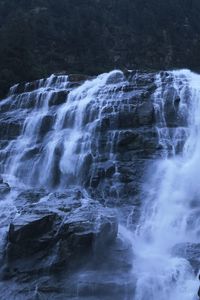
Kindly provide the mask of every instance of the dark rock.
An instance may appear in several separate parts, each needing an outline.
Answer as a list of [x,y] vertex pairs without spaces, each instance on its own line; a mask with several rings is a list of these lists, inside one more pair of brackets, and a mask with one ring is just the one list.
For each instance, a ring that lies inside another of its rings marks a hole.
[[9,267],[5,267],[5,266],[1,268],[0,273],[0,280],[8,280],[12,278],[13,276],[14,278],[14,273],[15,273],[13,269],[12,271]]
[[39,147],[35,147],[30,149],[26,152],[25,152],[21,159],[22,160],[28,160],[33,158],[34,156],[39,154],[40,150],[40,149]]
[[58,105],[65,103],[67,101],[67,97],[69,93],[69,91],[59,91],[55,93],[54,93],[49,101],[49,106]]
[[92,78],[92,77],[87,75],[81,74],[69,74],[68,76],[68,80],[71,82],[76,82],[85,81]]
[[137,107],[137,111],[136,112],[138,117],[138,121],[139,125],[143,125],[141,126],[148,125],[153,125],[155,122],[155,118],[154,109],[153,105],[152,100],[151,101],[147,101],[142,103],[141,105]]
[[10,187],[8,183],[0,183],[0,194],[3,195],[4,195],[10,192],[11,188],[10,190]]
[[20,216],[14,219],[10,226],[8,235],[9,241],[10,242],[15,244],[16,243],[23,244],[24,241],[30,240],[43,234],[47,232],[51,229],[56,216],[55,214],[44,214],[46,215],[40,214],[36,214],[32,213],[34,214],[23,214]]
[[85,199],[81,191],[76,190],[70,197],[66,194],[61,195],[57,194],[52,194],[45,200],[33,205],[26,206],[19,216],[14,219],[10,225],[8,236],[8,244],[6,252],[6,257],[7,265],[11,271],[17,268],[19,272],[25,272],[28,274],[36,273],[40,271],[45,272],[66,266],[76,268],[85,262],[86,257],[91,254],[91,259],[95,259],[107,251],[108,247],[114,243],[117,237],[118,227],[116,218],[110,210],[102,207],[99,202]]
[[36,189],[31,189],[20,192],[18,196],[16,198],[14,202],[15,206],[17,207],[18,211],[23,211],[26,207],[37,203],[43,198],[49,194],[44,190],[42,189],[38,189],[34,188]]
[[[186,107],[182,108],[181,105],[181,100],[177,90],[173,87],[169,86],[165,91],[163,96],[165,104],[164,105],[164,109],[167,126],[170,128],[171,126],[172,128],[179,127],[186,127],[188,123],[188,116]],[[186,100],[186,103],[188,103],[190,98],[190,94],[189,96],[186,88],[183,96],[181,96],[188,100]]]
[[117,72],[111,73],[106,82],[106,84],[114,84],[124,81],[124,76],[123,72],[119,71]]
[[17,120],[11,119],[13,120],[6,121],[8,122],[3,121],[3,123],[1,120],[1,124],[0,135],[2,139],[8,137],[10,139],[12,139],[16,137],[20,134],[22,128],[22,124]]
[[131,276],[123,273],[114,273],[109,275],[105,271],[100,274],[94,271],[91,271],[86,273],[78,278],[78,293],[79,297],[84,297],[88,299],[88,295],[95,297],[95,299],[123,299],[127,296],[127,290],[129,294],[133,296],[135,290],[135,286],[131,279]]
[[40,136],[42,137],[49,132],[53,124],[54,120],[54,116],[50,115],[45,115],[42,119],[39,131]]
[[25,82],[19,82],[21,83],[14,85],[15,86],[11,87],[10,92],[10,94],[19,94],[24,92],[25,90]]

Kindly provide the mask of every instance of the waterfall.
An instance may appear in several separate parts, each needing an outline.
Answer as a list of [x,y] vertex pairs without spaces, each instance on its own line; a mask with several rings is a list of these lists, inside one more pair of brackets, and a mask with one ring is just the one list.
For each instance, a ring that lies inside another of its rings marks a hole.
[[[100,75],[93,80],[89,80],[73,89],[68,79],[68,76],[52,76],[48,79],[35,82],[33,87],[30,82],[17,94],[18,84],[11,88],[9,97],[0,103],[0,111],[11,110],[6,116],[6,123],[9,124],[8,118],[14,119],[16,114],[22,118],[19,121],[20,128],[18,136],[10,141],[0,153],[2,158],[1,167],[2,172],[11,178],[27,185],[49,188],[60,188],[75,184],[82,184],[85,179],[85,175],[89,170],[89,166],[99,154],[98,143],[95,139],[99,134],[99,130],[103,125],[103,121],[104,111],[109,110],[115,111],[113,96],[120,99],[120,92],[115,96],[115,89],[123,86],[125,82],[124,76],[121,71],[114,71],[109,73]],[[113,131],[108,134],[105,143],[105,148],[113,161],[112,150],[114,146],[115,132]],[[7,136],[9,131],[8,125]]]
[[154,95],[154,103],[157,114],[157,126],[159,141],[163,149],[163,157],[158,161],[152,165],[146,177],[146,182],[144,186],[145,194],[145,198],[142,207],[142,211],[141,218],[133,237],[135,250],[134,269],[137,279],[135,300],[188,300],[197,299],[198,283],[192,267],[187,259],[178,254],[175,250],[179,246],[180,250],[188,245],[192,247],[199,243],[200,235],[200,187],[199,183],[200,173],[200,76],[187,70],[176,71],[171,72],[172,80],[171,86],[176,90],[176,97],[171,101],[179,101],[178,113],[180,117],[184,115],[186,127],[167,127],[166,116],[166,99],[165,94],[168,90],[169,86],[162,87],[160,75],[157,75],[157,89]]
[[[51,192],[57,200],[57,191],[65,193],[69,189],[78,188],[78,195],[82,198],[80,189],[86,189],[89,195],[88,199],[100,200],[101,205],[109,206],[119,213],[120,224],[118,237],[122,242],[127,241],[134,256],[131,260],[133,266],[131,275],[136,281],[126,293],[128,300],[196,300],[198,285],[197,277],[200,265],[200,258],[189,257],[190,252],[198,256],[200,245],[200,127],[200,76],[188,70],[143,74],[133,72],[126,76],[120,71],[116,70],[85,81],[71,82],[69,76],[57,75],[30,83],[15,86],[11,88],[8,97],[0,102],[1,130],[0,170],[4,180],[11,186],[11,192],[5,196],[1,202],[1,218],[5,224],[2,231],[6,239],[6,231],[12,219],[22,211],[16,205],[22,191],[38,191],[38,197],[43,194],[34,205],[47,200]],[[128,226],[124,226],[127,220]],[[133,289],[135,293],[132,299]],[[130,231],[128,225],[132,226]]]

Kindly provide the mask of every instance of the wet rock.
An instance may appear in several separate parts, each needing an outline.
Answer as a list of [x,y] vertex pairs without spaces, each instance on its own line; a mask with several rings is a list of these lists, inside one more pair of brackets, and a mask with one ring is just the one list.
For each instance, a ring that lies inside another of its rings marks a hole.
[[[38,202],[35,208],[32,204],[26,212],[35,220],[32,222],[30,217],[30,225],[24,219],[24,213],[12,222],[15,227],[14,233],[11,225],[9,241],[7,252],[6,264],[1,270],[1,278],[6,286],[11,284],[10,279],[15,280],[15,293],[19,288],[24,298],[31,299],[31,293],[36,292],[36,284],[40,295],[45,299],[49,299],[49,297],[61,299],[72,299],[77,296],[78,290],[79,299],[92,297],[104,300],[110,297],[121,300],[127,293],[133,293],[135,287],[132,282],[133,277],[131,273],[132,261],[132,248],[129,242],[123,239],[121,235],[118,236],[118,229],[116,216],[110,209],[102,207],[98,202],[90,199],[86,199],[81,191],[81,201],[75,196],[78,191],[72,192],[50,194],[47,202]],[[27,226],[32,226],[34,222],[38,222],[38,228],[36,233],[28,232]],[[54,218],[47,221],[47,212],[52,214],[54,210]],[[49,226],[40,227],[39,224],[44,222]],[[36,218],[37,213],[45,217]],[[10,246],[14,254],[16,254],[11,256]],[[24,233],[20,237],[19,233],[20,231]],[[67,205],[71,210],[66,211]],[[19,245],[18,253],[15,251]],[[14,292],[10,286],[9,291]],[[52,227],[48,225],[53,222]]]
[[43,249],[51,242],[51,238],[46,235],[46,233],[51,231],[56,215],[54,214],[34,214],[22,213],[21,216],[16,218],[10,225],[8,236],[9,245],[7,250],[8,260],[13,260],[29,256]]
[[68,76],[68,80],[71,82],[75,82],[84,81],[92,78],[92,77],[87,75],[81,74],[69,74]]
[[117,72],[115,72],[111,73],[111,74],[108,78],[106,82],[108,84],[115,84],[124,80],[124,76],[123,72],[119,71]]
[[19,272],[25,272],[29,274],[41,271],[45,272],[66,266],[76,268],[85,263],[85,259],[90,255],[91,259],[96,257],[107,251],[107,248],[114,243],[117,237],[118,227],[116,216],[109,209],[103,208],[99,202],[83,198],[83,194],[77,190],[69,198],[69,194],[51,194],[42,201],[25,206],[18,217],[15,218],[10,225],[8,236],[8,243],[6,253],[7,266],[11,269],[18,269]]
[[13,243],[23,243],[23,241],[26,241],[30,239],[30,240],[36,237],[45,233],[51,229],[56,216],[54,215],[56,214],[44,214],[46,215],[40,214],[36,214],[32,213],[34,214],[22,214],[18,217],[14,219],[10,226],[8,236],[10,242]]
[[113,273],[109,274],[105,271],[100,274],[94,271],[90,271],[80,275],[77,280],[78,280],[78,293],[79,297],[84,297],[88,299],[88,295],[95,297],[95,299],[126,299],[127,293],[128,290],[129,296],[134,294],[135,285],[129,274],[121,273]]
[[14,201],[14,203],[20,213],[22,211],[28,206],[33,205],[37,203],[41,200],[46,196],[48,195],[48,192],[43,189],[38,189],[34,188],[36,189],[28,189],[19,193],[19,194]]
[[0,184],[0,195],[4,195],[10,192],[11,189],[10,188],[9,184],[4,182],[3,182],[1,183]]
[[[113,184],[116,180],[114,168],[108,169],[106,165],[110,163],[112,157],[116,157],[116,165],[129,160],[134,160],[138,157],[148,159],[159,152],[155,131],[155,114],[153,104],[153,95],[155,88],[155,74],[135,71],[128,74],[128,81],[122,71],[112,71],[108,77],[106,85],[96,93],[87,105],[83,114],[82,126],[84,127],[84,135],[78,142],[75,148],[76,155],[81,157],[80,164],[80,169],[74,174],[64,174],[60,164],[64,151],[67,151],[63,143],[63,138],[58,139],[55,146],[52,150],[51,168],[43,181],[51,188],[62,186],[66,187],[70,184],[81,184],[86,188],[92,187],[94,191],[95,189],[101,187],[102,198],[110,188],[103,188],[104,183],[108,186]],[[2,131],[1,136],[7,139],[13,139],[19,136],[27,116],[32,113],[36,98],[38,104],[44,100],[44,96],[48,95],[49,108],[46,114],[38,125],[39,128],[36,133],[36,143],[23,150],[23,154],[20,158],[20,166],[16,173],[24,181],[35,185],[42,184],[38,177],[40,162],[40,157],[47,157],[47,134],[51,135],[54,127],[55,117],[60,106],[67,101],[67,97],[70,91],[73,90],[78,82],[81,84],[89,77],[78,74],[69,74],[68,80],[66,75],[58,74],[45,79],[26,84],[21,86],[21,90],[31,91],[29,93],[15,94],[4,103],[5,112],[1,116]],[[76,110],[73,106],[72,109],[68,109],[63,117],[63,129],[70,130],[76,121]],[[125,185],[137,180],[137,174],[134,179],[123,174],[118,177],[120,189],[125,190]],[[26,175],[30,165],[33,167],[32,178],[28,182]],[[6,155],[16,155],[14,147],[10,154],[2,151],[1,156],[2,160],[6,159]],[[91,149],[88,143],[88,138],[91,133]],[[16,129],[10,128],[11,123],[16,124]],[[112,190],[114,200],[116,196],[116,192]],[[20,109],[20,113],[16,113],[16,107]],[[82,157],[83,148],[85,152]]]
[[187,259],[190,263],[194,270],[196,274],[198,273],[200,266],[200,244],[198,243],[180,243],[182,244],[177,244],[172,250],[173,255],[174,255]]
[[164,105],[164,109],[166,121],[168,127],[172,127],[187,126],[187,115],[185,112],[185,110],[182,111],[181,106],[181,101],[180,97],[177,92],[177,90],[173,87],[168,87],[163,95],[165,103]]
[[2,139],[4,138],[13,139],[17,137],[20,133],[22,128],[22,124],[21,124],[20,120],[11,119],[6,121],[1,121],[0,135]]
[[26,83],[24,82],[20,82],[22,83],[17,84],[12,87],[11,86],[10,93],[11,94],[16,94],[23,93],[24,92]]
[[49,102],[49,106],[58,105],[60,105],[66,102],[67,101],[67,97],[69,93],[69,91],[59,91],[55,93],[54,93],[50,99]]
[[136,110],[136,108],[134,113],[134,111],[130,112],[122,112],[122,111],[118,113],[118,125],[120,129],[126,129],[138,127],[139,123],[138,125],[138,118],[136,112],[135,114]]
[[[142,128],[144,129],[134,130],[128,130],[120,132],[120,134],[118,138],[117,146],[116,147],[120,154],[121,152],[123,156],[128,154],[128,152],[134,150],[136,155],[133,155],[134,153],[134,152],[132,152],[132,156],[137,156],[137,157],[141,156],[138,154],[140,153],[147,158],[147,157],[155,152],[158,145],[158,138],[157,133],[154,129]],[[129,158],[126,159],[129,160]]]
[[40,136],[42,137],[49,132],[53,124],[54,120],[54,116],[52,115],[45,115],[42,119],[39,131]]
[[136,111],[138,118],[138,124],[142,126],[147,125],[153,125],[155,122],[155,118],[154,109],[152,101],[145,101],[138,107],[137,108],[137,113]]
[[28,160],[33,158],[34,156],[39,154],[40,150],[40,149],[39,147],[35,147],[30,149],[26,152],[25,152],[21,159],[22,160]]

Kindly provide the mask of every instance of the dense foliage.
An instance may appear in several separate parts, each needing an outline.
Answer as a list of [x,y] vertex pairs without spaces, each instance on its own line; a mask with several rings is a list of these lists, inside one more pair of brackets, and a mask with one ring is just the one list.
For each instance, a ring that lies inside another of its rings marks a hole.
[[42,77],[54,72],[77,72],[93,74],[112,69],[125,67],[129,68],[162,69],[178,67],[188,67],[194,69],[198,69],[200,65],[200,0],[194,0],[62,0],[0,0],[0,95],[6,94],[9,85],[14,83]]

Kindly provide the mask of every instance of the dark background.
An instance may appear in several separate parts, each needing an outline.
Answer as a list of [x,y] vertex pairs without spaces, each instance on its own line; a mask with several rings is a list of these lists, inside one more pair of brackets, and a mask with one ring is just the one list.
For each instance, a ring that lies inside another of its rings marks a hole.
[[0,0],[0,97],[5,96],[9,86],[17,82],[33,80],[37,78],[45,77],[54,72],[81,73],[92,75],[115,68],[148,69],[166,69],[187,67],[196,70],[200,70],[200,0],[195,0]]

